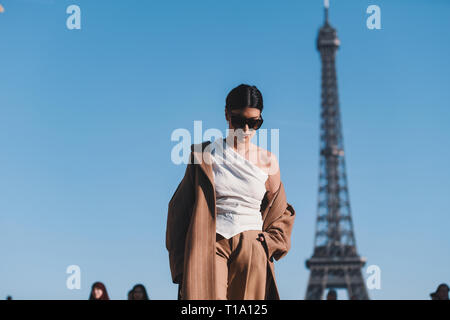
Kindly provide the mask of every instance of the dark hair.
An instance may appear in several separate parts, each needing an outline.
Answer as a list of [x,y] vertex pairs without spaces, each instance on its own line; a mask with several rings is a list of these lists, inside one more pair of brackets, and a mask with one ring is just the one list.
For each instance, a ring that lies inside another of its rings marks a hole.
[[228,95],[227,95],[225,108],[230,112],[235,109],[243,109],[247,107],[258,108],[262,113],[263,107],[263,98],[261,93],[256,86],[252,86],[245,84],[241,84],[230,91]]
[[441,283],[438,287],[436,291],[436,292],[440,290],[441,288],[445,288],[448,292],[450,290],[449,286],[445,283]]
[[[103,283],[99,282],[95,282],[92,286],[90,295],[89,300],[110,300],[105,286]],[[98,299],[95,298],[94,291],[95,288],[98,288],[102,290],[103,291],[102,296]]]
[[150,300],[148,296],[147,292],[144,286],[145,285],[139,284],[137,284],[132,288],[131,293],[132,291],[131,297],[132,295],[131,299],[132,298],[131,300],[134,300],[134,292],[136,288],[141,288],[143,292],[144,298],[144,300]]
[[448,293],[450,290],[449,286],[445,283],[441,283],[437,288],[435,292],[430,293],[430,298],[431,296],[432,300],[439,300],[438,293],[441,288],[445,288]]

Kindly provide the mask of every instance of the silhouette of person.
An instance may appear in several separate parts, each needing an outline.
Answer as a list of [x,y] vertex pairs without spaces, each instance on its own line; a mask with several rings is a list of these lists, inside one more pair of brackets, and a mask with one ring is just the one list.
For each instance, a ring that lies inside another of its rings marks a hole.
[[150,300],[148,296],[147,292],[145,288],[142,284],[136,284],[131,291],[131,299],[129,300]]
[[110,300],[106,288],[104,284],[100,282],[95,282],[92,286],[90,295],[89,300]]
[[334,289],[330,289],[328,292],[326,300],[337,300],[337,293]]
[[436,291],[430,294],[431,299],[434,300],[449,300],[449,287],[447,284],[443,283],[437,287]]

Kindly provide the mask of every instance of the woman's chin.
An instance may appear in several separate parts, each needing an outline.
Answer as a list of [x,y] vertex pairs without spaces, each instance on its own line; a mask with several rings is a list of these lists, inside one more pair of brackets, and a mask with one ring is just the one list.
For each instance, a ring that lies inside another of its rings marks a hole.
[[238,141],[244,143],[244,142],[246,143],[250,141],[251,141],[251,136],[240,136],[242,137],[238,137]]

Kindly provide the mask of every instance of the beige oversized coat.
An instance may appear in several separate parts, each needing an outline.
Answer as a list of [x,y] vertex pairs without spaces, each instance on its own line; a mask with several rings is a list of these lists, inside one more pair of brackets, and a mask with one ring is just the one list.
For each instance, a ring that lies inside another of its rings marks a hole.
[[[178,299],[195,300],[215,300],[215,252],[216,230],[215,220],[216,210],[216,200],[213,173],[210,158],[209,148],[205,148],[211,141],[191,145],[190,157],[183,179],[179,184],[168,205],[168,212],[166,234],[166,247],[169,253],[170,269],[173,283],[179,284],[179,294]],[[273,259],[278,260],[287,254],[291,243],[290,239],[295,217],[295,210],[287,201],[282,181],[280,187],[267,205],[267,191],[264,196],[261,207],[261,212],[264,223],[262,234],[266,240],[261,243],[264,247],[268,257],[266,299],[278,300],[280,299],[275,279]]]

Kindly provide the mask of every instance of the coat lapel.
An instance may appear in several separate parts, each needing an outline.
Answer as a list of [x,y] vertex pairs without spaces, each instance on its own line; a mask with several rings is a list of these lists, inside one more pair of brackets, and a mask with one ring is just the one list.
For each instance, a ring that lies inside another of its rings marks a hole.
[[[266,230],[272,223],[274,221],[280,217],[284,213],[287,206],[287,202],[284,185],[280,180],[280,185],[278,189],[275,193],[270,202],[263,210],[262,214],[262,218],[264,222],[263,226],[263,230]],[[267,202],[267,191],[264,198]]]
[[[201,144],[195,144],[191,146],[191,151],[192,149],[194,159],[193,160],[195,164],[199,164],[201,168],[206,175],[214,191],[214,177],[212,169],[211,161],[212,161],[210,152],[209,151],[210,148],[206,148],[206,150],[205,151],[205,147],[211,143],[211,141],[207,141]],[[198,147],[201,146],[201,148]]]

